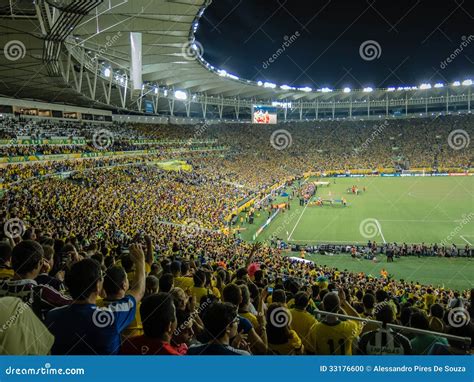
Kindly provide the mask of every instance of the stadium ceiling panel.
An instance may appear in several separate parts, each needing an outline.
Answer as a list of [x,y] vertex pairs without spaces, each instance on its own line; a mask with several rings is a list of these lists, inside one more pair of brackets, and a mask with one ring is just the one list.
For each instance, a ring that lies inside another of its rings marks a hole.
[[[345,94],[342,90],[331,92],[313,91],[309,92],[293,89],[269,88],[244,79],[230,78],[227,73],[219,73],[199,55],[199,46],[194,46],[194,29],[211,0],[65,0],[61,1],[37,0],[33,3],[29,1],[0,2],[0,46],[4,48],[4,54],[0,56],[0,94],[6,96],[75,104],[94,107],[108,107],[118,109],[142,110],[142,102],[154,89],[163,102],[175,102],[171,99],[175,90],[185,91],[197,104],[203,101],[228,105],[235,100],[251,103],[277,101],[299,103],[311,108],[313,103],[323,103],[381,102],[389,98],[412,103],[416,100],[432,97],[441,100],[448,96],[467,94],[464,86],[431,89],[427,90],[413,89],[391,92],[386,89],[376,89],[370,92],[355,90]],[[131,91],[130,81],[131,51],[130,32],[142,33],[142,78],[145,85],[142,92]],[[48,39],[61,23],[61,43],[49,43]]]

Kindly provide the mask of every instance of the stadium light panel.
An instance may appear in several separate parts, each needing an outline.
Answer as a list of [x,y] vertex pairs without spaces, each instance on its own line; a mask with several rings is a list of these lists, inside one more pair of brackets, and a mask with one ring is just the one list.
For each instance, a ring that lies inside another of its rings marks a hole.
[[459,81],[455,81],[452,85],[456,87],[460,86],[461,84],[461,82]]
[[165,97],[168,96],[168,91],[166,88],[164,91],[164,95]]
[[427,90],[432,88],[431,84],[421,84],[419,88],[421,90]]
[[158,94],[159,90],[158,87],[155,87],[154,89],[154,93],[157,94]]
[[332,92],[333,90],[329,88],[325,87],[326,88],[322,88],[321,91],[321,92],[326,93]]
[[373,92],[373,88],[369,87],[367,87],[363,89],[363,92],[368,93]]
[[293,88],[287,85],[283,85],[279,87],[284,90],[289,90]]
[[396,90],[396,88],[394,87],[391,87],[387,88],[388,93],[389,92],[392,92]]
[[350,93],[351,92],[351,88],[347,87],[343,89],[343,92],[346,93]]
[[262,81],[258,81],[257,84],[258,86],[262,86],[263,84],[263,82]]
[[228,76],[227,75],[227,72],[224,70],[218,70],[218,72],[219,76],[224,77]]
[[444,84],[440,83],[438,83],[434,85],[434,88],[443,88],[444,86]]
[[463,87],[464,86],[471,86],[473,83],[473,81],[469,79],[462,82]]
[[312,88],[308,87],[302,87],[304,88],[299,88],[300,91],[307,92],[311,92],[312,90]]
[[110,68],[105,68],[103,72],[104,76],[106,77],[110,77],[111,73],[111,72]]

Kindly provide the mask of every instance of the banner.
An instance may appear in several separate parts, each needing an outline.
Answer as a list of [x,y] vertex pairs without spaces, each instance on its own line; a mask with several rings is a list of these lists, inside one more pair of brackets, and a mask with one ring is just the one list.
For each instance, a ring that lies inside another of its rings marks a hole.
[[54,137],[56,138],[44,139],[33,139],[29,138],[25,139],[26,138],[16,139],[0,140],[0,146],[15,146],[22,145],[20,146],[41,145],[84,145],[87,143],[85,138],[81,137],[75,138],[70,138]]
[[225,151],[229,148],[224,146],[218,146],[220,147],[198,148],[170,148],[158,150],[154,149],[150,150],[141,150],[127,151],[109,152],[105,151],[84,153],[64,154],[45,155],[27,156],[3,157],[0,158],[0,164],[5,163],[16,163],[40,161],[50,161],[52,160],[56,161],[72,159],[84,159],[119,156],[134,156],[149,155],[167,153],[176,153],[199,152]]
[[183,171],[188,172],[192,171],[192,166],[187,163],[184,161],[169,161],[167,162],[156,162],[155,165],[160,168],[166,171]]
[[205,382],[222,381],[225,375],[225,381],[234,382],[242,382],[243,375],[251,376],[251,381],[274,382],[303,381],[344,382],[426,382],[473,382],[473,357],[467,356],[272,356],[132,356],[29,356],[22,357],[14,356],[2,356],[0,360],[0,380],[7,382],[49,382],[78,381],[97,382],[112,381],[116,382],[145,381],[182,381]]

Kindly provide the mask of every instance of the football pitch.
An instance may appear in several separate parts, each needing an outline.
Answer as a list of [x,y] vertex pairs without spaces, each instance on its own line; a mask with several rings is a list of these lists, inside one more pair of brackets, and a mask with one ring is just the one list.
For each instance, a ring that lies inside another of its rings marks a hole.
[[[368,240],[375,240],[378,244],[391,242],[412,244],[424,242],[428,245],[436,243],[456,244],[463,247],[467,244],[474,246],[474,177],[404,177],[396,178],[369,177],[365,178],[351,178],[323,179],[331,183],[328,187],[319,187],[315,196],[324,199],[347,199],[347,206],[326,204],[322,207],[314,206],[299,206],[298,197],[292,200],[291,209],[279,214],[257,238],[258,241],[266,241],[273,236],[295,244],[348,243],[366,244]],[[474,261],[465,259],[425,258],[427,259],[405,258],[398,262],[389,270],[397,278],[438,284],[443,282],[452,287],[467,288],[472,286],[474,270]],[[356,271],[363,266],[366,273],[372,265],[366,261],[359,262],[345,256],[320,257],[316,254],[315,259],[321,264],[338,266]],[[247,240],[254,240],[254,235],[257,229],[262,226],[268,217],[267,212],[261,212],[252,225],[244,224],[241,236]],[[359,195],[350,194],[346,191],[354,185],[367,190]],[[464,277],[454,276],[462,267]],[[289,198],[279,197],[276,202],[285,201]]]

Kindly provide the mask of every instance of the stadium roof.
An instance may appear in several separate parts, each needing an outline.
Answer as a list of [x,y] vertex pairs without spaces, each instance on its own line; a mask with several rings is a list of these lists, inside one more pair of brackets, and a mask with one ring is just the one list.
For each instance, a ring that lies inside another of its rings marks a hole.
[[[202,47],[193,38],[200,18],[211,1],[199,0],[38,0],[34,3],[26,0],[8,1],[8,6],[1,8],[0,41],[5,50],[0,59],[0,95],[92,106],[107,105],[133,109],[139,99],[154,91],[162,97],[162,101],[174,97],[176,90],[182,91],[197,104],[205,97],[223,98],[230,102],[236,99],[266,102],[276,101],[287,102],[341,102],[363,100],[382,100],[386,98],[408,98],[441,97],[446,95],[448,86],[450,95],[466,94],[466,86],[441,85],[427,89],[414,88],[392,89],[338,90],[297,89],[247,81],[213,67],[202,59]],[[123,91],[129,85],[131,58],[130,32],[140,32],[142,36],[143,52],[142,57],[144,89],[141,93]],[[16,46],[19,58],[13,54]]]

